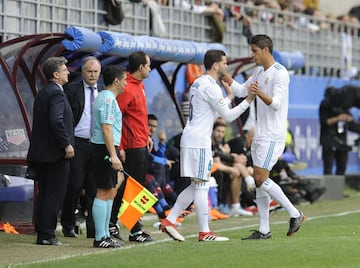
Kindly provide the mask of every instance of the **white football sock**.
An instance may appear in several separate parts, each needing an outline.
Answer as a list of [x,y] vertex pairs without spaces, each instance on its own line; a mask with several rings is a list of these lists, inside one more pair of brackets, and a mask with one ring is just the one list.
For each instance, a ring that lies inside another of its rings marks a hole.
[[198,220],[199,226],[199,232],[208,232],[210,231],[209,226],[209,215],[208,200],[207,195],[208,197],[208,188],[195,186],[195,190],[194,203],[196,214]]
[[256,202],[258,210],[259,220],[259,232],[266,234],[270,231],[269,218],[269,210],[270,198],[268,194],[262,189],[260,188],[256,188]]
[[300,215],[299,211],[297,210],[287,197],[282,190],[279,185],[274,182],[269,178],[259,187],[262,189],[266,192],[275,200],[279,203],[280,203],[282,207],[286,209],[291,217],[299,217]]
[[[167,217],[167,220],[174,224],[176,223],[176,219],[181,215],[182,211],[186,209],[194,200],[195,190],[195,186],[192,182],[188,187],[183,190],[178,196],[176,201],[169,214]],[[207,205],[207,197],[206,199],[206,207]]]

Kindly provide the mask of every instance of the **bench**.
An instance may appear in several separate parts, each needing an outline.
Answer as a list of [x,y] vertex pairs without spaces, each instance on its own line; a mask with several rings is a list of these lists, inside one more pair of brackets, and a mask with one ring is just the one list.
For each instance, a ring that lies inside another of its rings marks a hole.
[[315,187],[326,187],[326,192],[321,196],[319,200],[336,200],[343,199],[344,196],[343,193],[344,188],[345,184],[345,176],[339,175],[307,175],[303,177],[305,180],[309,180],[313,183]]
[[9,221],[24,221],[28,222],[32,220],[33,209],[34,187],[34,181],[21,177],[13,176],[9,176],[10,180],[10,183],[8,187],[0,188],[0,222]]

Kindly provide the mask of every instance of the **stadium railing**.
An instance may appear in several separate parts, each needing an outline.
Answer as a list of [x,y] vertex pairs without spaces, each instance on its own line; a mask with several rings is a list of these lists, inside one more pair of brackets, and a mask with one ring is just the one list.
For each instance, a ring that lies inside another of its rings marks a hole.
[[[251,29],[253,34],[264,33],[272,37],[275,48],[281,51],[301,51],[305,56],[305,67],[298,71],[302,74],[314,76],[335,76],[345,70],[350,71],[353,66],[360,68],[360,27],[347,24],[341,21],[320,19],[300,13],[277,11],[273,9],[261,8],[256,6],[250,7],[241,3],[229,3],[233,6],[238,6],[243,10],[253,13],[253,23]],[[105,20],[106,12],[104,6],[104,1],[96,0],[69,0],[65,1],[23,0],[15,1],[5,0],[0,3],[0,33],[3,41],[24,35],[54,32],[63,32],[68,26],[78,26],[85,27],[93,31],[107,30],[128,33],[134,35],[151,35],[150,12],[148,6],[141,3],[133,3],[127,0],[117,0],[121,3],[126,17],[120,25],[108,25]],[[166,34],[162,37],[171,39],[190,40],[200,42],[210,42],[210,26],[208,17],[173,6],[173,0],[170,0],[168,6],[160,6],[161,16],[166,27]],[[247,57],[250,53],[246,38],[242,34],[242,22],[229,17],[226,21],[226,30],[223,42],[228,51],[229,58]],[[349,34],[345,35],[346,30]]]

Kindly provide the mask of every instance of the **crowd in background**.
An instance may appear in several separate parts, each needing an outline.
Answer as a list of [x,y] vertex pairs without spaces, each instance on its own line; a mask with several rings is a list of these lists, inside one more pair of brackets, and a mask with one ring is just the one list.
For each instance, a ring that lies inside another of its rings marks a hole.
[[[360,22],[360,6],[355,6],[346,13],[337,15],[324,12],[320,7],[320,0],[297,0],[293,1],[287,0],[228,0],[224,1],[180,0],[171,0],[173,1],[163,0],[159,1],[153,0],[142,0],[138,1],[129,1],[146,5],[150,7],[152,35],[162,37],[166,31],[163,20],[168,18],[161,16],[161,6],[167,6],[171,5],[186,10],[190,10],[197,14],[202,14],[208,17],[211,28],[210,38],[212,42],[222,42],[226,28],[226,22],[231,19],[234,19],[242,22],[242,33],[248,39],[251,35],[251,27],[253,22],[258,21],[285,24],[292,29],[308,28],[311,32],[315,32],[326,29],[332,28],[331,21],[342,21],[347,25],[358,26]],[[299,15],[295,21],[286,13],[294,13]]]

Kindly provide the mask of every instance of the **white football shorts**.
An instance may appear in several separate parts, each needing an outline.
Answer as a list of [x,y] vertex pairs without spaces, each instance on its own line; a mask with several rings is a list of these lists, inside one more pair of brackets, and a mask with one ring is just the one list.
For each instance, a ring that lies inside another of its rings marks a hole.
[[251,154],[253,162],[253,165],[270,171],[284,151],[285,146],[285,142],[275,141],[264,141],[254,140],[251,145]]
[[213,164],[213,160],[212,153],[211,149],[199,148],[193,148],[181,147],[180,154],[180,163],[181,167],[180,172],[181,177],[189,177],[193,180],[208,181],[211,174],[211,169]]

